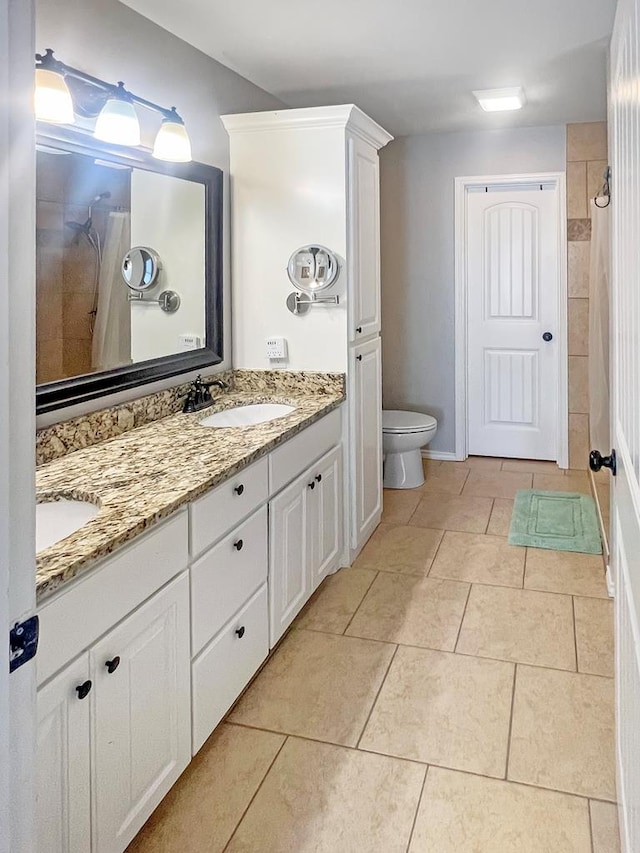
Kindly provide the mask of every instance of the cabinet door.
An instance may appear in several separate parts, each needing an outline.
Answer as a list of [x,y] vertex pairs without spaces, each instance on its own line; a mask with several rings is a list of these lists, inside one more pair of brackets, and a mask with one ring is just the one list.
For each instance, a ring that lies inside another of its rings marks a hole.
[[379,333],[381,327],[380,316],[380,235],[379,212],[379,160],[377,150],[358,138],[349,138],[348,143],[348,180],[349,184],[348,199],[349,244],[348,249],[349,266],[350,340],[360,340]]
[[190,761],[190,672],[188,578],[184,573],[173,581],[94,646],[90,653],[94,688],[93,764],[92,769],[95,850],[99,853],[121,853]]
[[[90,716],[91,694],[85,692],[89,687],[89,660],[87,653],[66,668],[37,692],[37,803],[36,814],[38,845],[38,853],[87,853],[91,850],[90,799]],[[82,685],[84,689],[79,696],[75,688]]]
[[353,348],[350,383],[351,387],[350,422],[351,446],[351,543],[354,550],[361,548],[379,522],[382,509],[382,438],[381,355],[381,340],[377,338]]
[[330,570],[335,568],[341,556],[343,539],[342,534],[343,525],[342,476],[342,447],[337,447],[324,457],[313,467],[312,472],[316,485],[309,497],[309,520],[308,524],[312,553],[310,569],[310,593],[315,590]]
[[270,645],[272,648],[295,617],[310,595],[308,566],[310,545],[307,528],[307,494],[310,490],[310,475],[298,479],[272,500],[269,507],[270,529],[269,603],[270,611]]

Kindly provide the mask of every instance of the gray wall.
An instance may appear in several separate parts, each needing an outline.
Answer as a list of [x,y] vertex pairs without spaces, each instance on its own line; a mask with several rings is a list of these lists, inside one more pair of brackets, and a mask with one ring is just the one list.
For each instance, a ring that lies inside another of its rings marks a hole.
[[[175,105],[185,121],[191,138],[194,159],[221,168],[228,178],[229,162],[228,136],[219,118],[223,114],[275,109],[283,106],[279,100],[116,0],[36,0],[36,51],[51,47],[62,61],[111,82],[122,80],[129,89],[164,106]],[[179,380],[174,379],[96,401],[81,407],[69,408],[38,418],[38,427],[175,384]],[[231,354],[229,228],[228,181],[225,182],[225,362],[221,367],[229,366]],[[141,108],[142,143],[151,146],[157,126],[157,117]]]
[[455,391],[454,362],[454,181],[455,177],[524,173],[540,171],[565,171],[565,125],[557,126],[480,132],[437,134],[399,138],[381,151],[382,323],[383,351],[383,396],[385,408],[398,408],[430,413],[438,419],[438,432],[429,449],[453,452],[455,443],[454,407]]

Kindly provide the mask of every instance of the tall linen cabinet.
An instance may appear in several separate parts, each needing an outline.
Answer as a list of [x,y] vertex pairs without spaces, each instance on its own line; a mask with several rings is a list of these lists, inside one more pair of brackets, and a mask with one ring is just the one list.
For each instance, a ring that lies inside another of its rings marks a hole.
[[[230,140],[233,364],[235,368],[334,372],[347,373],[347,405],[343,440],[345,449],[345,562],[351,563],[379,522],[382,509],[380,254],[378,151],[393,137],[354,105],[346,105],[223,116]],[[339,304],[317,304],[303,316],[292,314],[286,307],[286,296],[295,290],[287,277],[287,263],[293,251],[307,244],[323,244],[340,258],[340,274],[335,284],[321,296],[338,296]],[[269,360],[266,350],[267,337],[284,337],[288,344],[288,359],[278,364]]]

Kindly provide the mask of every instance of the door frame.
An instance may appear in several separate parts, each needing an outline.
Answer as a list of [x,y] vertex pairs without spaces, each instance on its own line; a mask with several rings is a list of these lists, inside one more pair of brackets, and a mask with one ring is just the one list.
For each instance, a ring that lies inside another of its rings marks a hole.
[[466,224],[467,218],[467,201],[469,190],[481,187],[506,186],[519,187],[534,183],[551,183],[556,196],[558,212],[558,252],[559,260],[557,345],[558,349],[558,389],[557,462],[560,468],[567,468],[569,456],[568,381],[568,312],[566,202],[566,176],[564,172],[535,172],[537,173],[459,177],[455,178],[454,293],[455,303],[454,335],[455,343],[455,459],[462,461],[468,457],[468,374],[467,370],[468,346],[467,292],[468,288]]

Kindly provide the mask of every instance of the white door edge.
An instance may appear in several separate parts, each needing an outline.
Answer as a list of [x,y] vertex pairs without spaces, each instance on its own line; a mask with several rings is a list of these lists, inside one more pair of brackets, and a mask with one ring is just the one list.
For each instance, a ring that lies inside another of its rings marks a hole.
[[557,348],[558,352],[558,390],[557,461],[559,468],[568,468],[569,460],[568,398],[567,263],[566,222],[566,177],[564,172],[544,172],[523,174],[455,177],[455,234],[454,285],[455,312],[454,318],[455,363],[455,460],[467,459],[468,451],[467,305],[466,233],[467,199],[469,190],[484,186],[509,186],[515,188],[525,185],[538,183],[551,184],[556,195],[558,208],[558,247],[559,267]]

